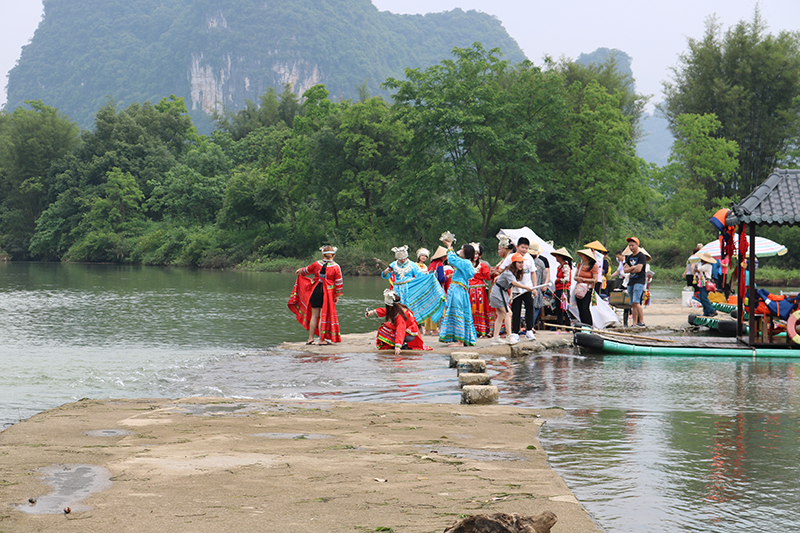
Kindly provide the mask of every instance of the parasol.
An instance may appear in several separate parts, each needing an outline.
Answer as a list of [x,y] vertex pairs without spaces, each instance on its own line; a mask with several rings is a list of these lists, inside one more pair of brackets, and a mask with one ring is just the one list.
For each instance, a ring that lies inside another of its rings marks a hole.
[[[781,256],[787,253],[788,249],[784,246],[769,239],[762,237],[756,236],[755,243],[755,256],[760,257]],[[707,253],[717,259],[721,258],[720,245],[718,239],[705,245],[698,253]],[[734,237],[734,254],[738,256],[738,233]],[[694,263],[701,261],[696,254],[690,257],[689,262]],[[745,255],[749,256],[749,252]]]

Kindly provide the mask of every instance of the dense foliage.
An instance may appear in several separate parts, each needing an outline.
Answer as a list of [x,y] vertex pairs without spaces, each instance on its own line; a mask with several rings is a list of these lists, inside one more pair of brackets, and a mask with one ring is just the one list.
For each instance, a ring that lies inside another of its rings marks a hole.
[[800,128],[800,33],[784,31],[775,36],[766,32],[767,26],[756,9],[752,22],[742,21],[726,31],[713,18],[708,20],[703,40],[689,39],[689,50],[681,56],[679,64],[674,70],[674,81],[665,84],[666,99],[663,106],[674,134],[681,127],[677,120],[684,114],[713,114],[720,122],[715,136],[737,142],[739,146],[737,168],[725,178],[705,185],[710,198],[740,197],[747,194],[781,163],[782,156],[791,146],[796,146]]
[[[279,2],[238,0],[44,0],[45,15],[30,44],[25,46],[17,65],[9,72],[7,110],[12,110],[27,100],[40,100],[77,121],[82,128],[90,127],[93,114],[110,98],[123,107],[135,102],[154,101],[172,93],[184,98],[200,131],[211,132],[211,123],[200,108],[200,99],[211,97],[231,111],[239,110],[246,98],[252,101],[269,89],[290,81],[295,91],[322,82],[336,98],[356,98],[356,87],[365,82],[374,95],[378,93],[380,83],[389,76],[399,76],[407,66],[426,67],[437,63],[455,47],[467,47],[477,40],[503,49],[512,61],[523,61],[523,53],[498,20],[486,14],[456,9],[448,12],[424,15],[399,15],[380,11],[368,0],[286,0]],[[202,86],[192,85],[195,78],[206,82]]]
[[[336,244],[348,272],[376,273],[376,263],[391,258],[390,247],[400,245],[435,247],[441,231],[452,230],[461,242],[480,241],[491,250],[498,229],[527,225],[543,237],[574,250],[590,240],[599,239],[610,249],[622,248],[626,237],[636,233],[660,267],[681,265],[695,243],[712,241],[716,235],[708,220],[714,210],[742,197],[719,195],[743,176],[741,144],[725,136],[725,118],[712,113],[681,113],[671,118],[676,139],[667,166],[648,164],[635,156],[636,133],[645,98],[635,93],[631,76],[617,70],[614,56],[601,63],[513,61],[475,42],[428,68],[407,68],[403,78],[388,78],[383,86],[393,97],[373,96],[367,83],[356,86],[357,100],[333,99],[325,85],[312,86],[299,99],[288,87],[270,88],[238,110],[218,114],[212,135],[199,135],[182,98],[171,97],[120,108],[107,101],[96,110],[92,127],[82,131],[59,111],[37,100],[0,117],[0,251],[14,259],[129,262],[152,265],[193,265],[205,267],[287,265],[287,258],[307,258],[324,242]],[[769,228],[760,233],[789,246],[790,253],[763,265],[796,268],[800,250],[800,228]],[[799,144],[795,135],[772,149],[775,157],[786,157]]]

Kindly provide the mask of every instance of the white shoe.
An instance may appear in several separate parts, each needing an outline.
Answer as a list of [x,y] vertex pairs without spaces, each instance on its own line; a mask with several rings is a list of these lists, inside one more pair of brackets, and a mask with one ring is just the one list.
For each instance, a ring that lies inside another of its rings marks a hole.
[[531,341],[535,341],[536,339],[536,337],[533,331],[532,330],[528,330],[525,335],[527,339]]
[[517,344],[519,341],[519,335],[514,333],[513,333],[509,335],[508,334],[506,341],[506,343],[511,344]]
[[506,344],[507,342],[507,340],[499,337],[492,339],[491,344]]

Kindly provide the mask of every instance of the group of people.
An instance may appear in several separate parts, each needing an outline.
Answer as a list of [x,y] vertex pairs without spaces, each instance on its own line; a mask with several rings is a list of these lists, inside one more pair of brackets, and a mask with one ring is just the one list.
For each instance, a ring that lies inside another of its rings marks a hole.
[[[646,280],[647,256],[636,237],[629,238],[627,250],[614,274],[608,274],[607,250],[597,240],[578,251],[580,261],[574,268],[572,255],[563,247],[549,253],[556,260],[554,290],[551,294],[551,267],[539,244],[521,236],[515,244],[508,237],[501,237],[498,247],[499,263],[493,267],[481,259],[485,249],[478,243],[465,244],[455,251],[455,235],[445,231],[440,238],[442,243],[432,256],[427,248],[417,249],[417,263],[410,260],[407,246],[392,248],[396,258],[380,274],[391,285],[384,292],[384,307],[366,310],[365,317],[376,316],[385,320],[376,333],[377,349],[393,349],[398,355],[401,349],[430,349],[423,341],[423,334],[438,335],[439,341],[454,346],[473,346],[479,337],[492,337],[494,343],[519,343],[524,308],[524,336],[535,341],[534,327],[545,306],[545,294],[553,295],[556,327],[571,325],[570,308],[573,304],[580,324],[592,325],[591,305],[605,288],[606,281],[616,274],[627,278],[634,323],[643,327],[642,299]],[[320,248],[322,259],[296,271],[297,278],[287,305],[309,334],[307,343],[324,345],[342,341],[335,307],[342,293],[342,270],[335,261],[336,247],[327,245]],[[506,333],[505,339],[501,338],[503,328]]]

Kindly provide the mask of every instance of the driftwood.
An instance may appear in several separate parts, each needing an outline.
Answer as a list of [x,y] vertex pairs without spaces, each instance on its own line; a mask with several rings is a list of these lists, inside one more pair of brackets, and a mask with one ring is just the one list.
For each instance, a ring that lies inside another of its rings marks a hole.
[[557,521],[556,515],[549,511],[545,511],[535,516],[523,516],[516,514],[499,513],[490,515],[481,514],[471,516],[457,522],[452,526],[444,530],[444,533],[549,533]]

